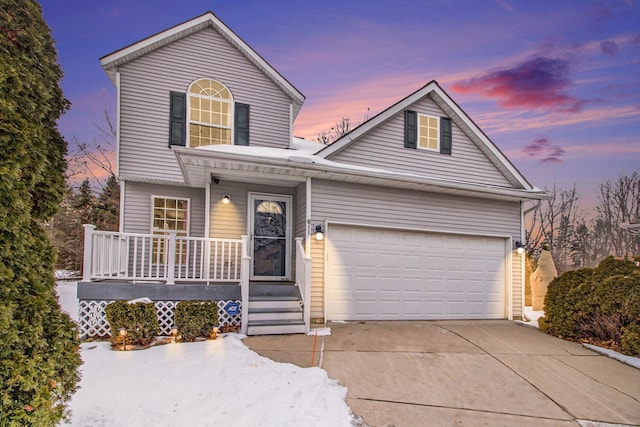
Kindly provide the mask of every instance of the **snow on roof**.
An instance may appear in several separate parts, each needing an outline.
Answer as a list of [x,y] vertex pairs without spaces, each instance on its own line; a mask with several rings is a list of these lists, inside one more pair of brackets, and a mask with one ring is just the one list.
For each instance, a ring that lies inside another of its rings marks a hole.
[[292,140],[291,147],[294,149],[306,151],[311,152],[314,154],[326,147],[326,145],[320,143],[315,141],[310,141],[303,138],[293,137]]
[[357,175],[374,178],[410,181],[445,187],[473,187],[477,189],[484,188],[490,192],[501,191],[514,191],[519,194],[530,194],[538,198],[540,189],[528,190],[520,190],[512,188],[489,186],[467,181],[446,179],[374,168],[366,167],[329,160],[312,152],[301,149],[287,149],[267,147],[227,145],[212,145],[191,149],[173,148],[179,158],[192,156],[199,151],[202,155],[206,152],[219,154],[231,161],[248,161],[263,162],[270,159],[270,166],[290,166],[312,170]]

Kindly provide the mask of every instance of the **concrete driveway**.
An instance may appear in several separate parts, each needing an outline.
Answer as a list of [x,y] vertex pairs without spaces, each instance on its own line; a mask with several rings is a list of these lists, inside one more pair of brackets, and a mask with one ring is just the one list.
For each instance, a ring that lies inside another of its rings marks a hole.
[[[348,388],[347,402],[354,413],[362,417],[365,423],[372,426],[578,426],[577,420],[590,420],[617,424],[640,425],[640,370],[588,350],[578,344],[551,337],[535,329],[507,321],[367,322],[331,323],[332,336],[318,339],[314,363],[327,371],[329,376]],[[292,335],[249,337],[244,342],[252,349],[275,360],[305,366],[311,366],[313,337]]]

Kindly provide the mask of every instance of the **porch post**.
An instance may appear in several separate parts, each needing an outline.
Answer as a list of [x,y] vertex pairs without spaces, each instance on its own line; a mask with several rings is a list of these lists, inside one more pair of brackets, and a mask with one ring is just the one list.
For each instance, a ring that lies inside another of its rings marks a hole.
[[240,280],[241,292],[241,331],[243,334],[247,334],[248,328],[249,294],[249,284],[250,266],[251,258],[249,254],[249,235],[242,235],[242,252]]
[[206,280],[206,284],[209,285],[210,281],[211,245],[210,227],[211,201],[211,174],[207,172],[205,182],[205,228],[204,235],[205,239],[204,256],[204,275]]
[[90,224],[84,224],[84,239],[83,262],[83,271],[82,273],[83,281],[90,281],[91,279],[92,267],[93,243],[93,233],[97,226]]
[[166,284],[171,285],[175,285],[175,271],[176,249],[176,238],[177,232],[173,230],[168,233],[169,234],[167,252],[167,258],[168,256],[166,267],[167,271],[165,271],[166,279]]

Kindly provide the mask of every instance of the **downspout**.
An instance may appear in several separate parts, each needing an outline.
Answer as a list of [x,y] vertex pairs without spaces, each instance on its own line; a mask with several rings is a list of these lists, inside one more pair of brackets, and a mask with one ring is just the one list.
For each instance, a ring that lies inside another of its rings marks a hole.
[[[115,75],[116,80],[115,84],[116,88],[116,177],[119,178],[119,169],[120,171],[119,162],[120,158],[119,154],[120,150],[120,120],[121,98],[121,79],[120,73],[118,70]],[[124,217],[125,185],[124,181],[120,181],[120,198],[119,221],[119,231],[120,233],[124,232]]]
[[307,257],[311,257],[311,241],[310,243],[311,229],[310,231],[311,224],[311,177],[306,177],[306,211],[305,222],[306,226],[305,237],[305,250]]

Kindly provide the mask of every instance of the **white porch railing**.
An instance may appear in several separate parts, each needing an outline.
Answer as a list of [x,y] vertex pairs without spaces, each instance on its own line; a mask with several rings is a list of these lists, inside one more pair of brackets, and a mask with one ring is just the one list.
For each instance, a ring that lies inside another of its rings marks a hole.
[[240,282],[243,240],[238,239],[218,239],[198,237],[179,236],[174,230],[165,235],[158,235],[101,231],[96,231],[94,225],[85,224],[84,256],[83,265],[83,280],[117,279],[132,281],[164,281],[168,284],[175,284],[176,280],[187,282]]
[[303,317],[305,324],[305,333],[308,333],[310,329],[310,320],[311,274],[311,258],[307,256],[306,252],[302,243],[304,239],[300,237],[295,239],[296,243],[296,285],[298,286],[303,302]]

